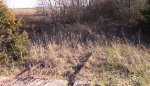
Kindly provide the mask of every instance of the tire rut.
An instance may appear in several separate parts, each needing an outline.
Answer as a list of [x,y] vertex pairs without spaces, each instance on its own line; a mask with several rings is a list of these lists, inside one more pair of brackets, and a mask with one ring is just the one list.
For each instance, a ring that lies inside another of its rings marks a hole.
[[68,78],[68,83],[69,81],[68,86],[73,86],[75,82],[75,77],[76,79],[77,74],[81,73],[80,72],[89,60],[90,56],[91,58],[92,52],[88,52],[84,55],[83,55],[79,62],[81,62],[77,65],[73,67],[75,68],[73,68],[75,72],[74,73],[69,75]]

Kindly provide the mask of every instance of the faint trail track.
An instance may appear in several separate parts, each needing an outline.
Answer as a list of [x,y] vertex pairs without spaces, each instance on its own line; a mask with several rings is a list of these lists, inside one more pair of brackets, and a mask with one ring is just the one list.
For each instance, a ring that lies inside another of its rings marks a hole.
[[[77,74],[79,74],[82,69],[88,61],[90,57],[92,54],[91,52],[88,52],[83,56],[82,57],[80,60],[80,64],[76,65],[74,68],[75,72],[74,73],[69,75],[68,77],[69,81],[68,85],[70,86],[74,86],[75,82],[75,77],[76,79]],[[89,86],[88,83],[84,83],[87,85],[85,86]],[[79,84],[79,86],[80,86],[80,85]]]

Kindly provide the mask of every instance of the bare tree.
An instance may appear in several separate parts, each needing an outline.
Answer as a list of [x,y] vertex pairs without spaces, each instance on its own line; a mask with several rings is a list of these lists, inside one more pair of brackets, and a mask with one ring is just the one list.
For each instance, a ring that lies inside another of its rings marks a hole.
[[[138,16],[139,10],[144,2],[143,0],[39,0],[40,6],[42,9],[42,13],[48,17],[50,18],[51,22],[67,23],[76,22],[80,22],[86,15],[88,19],[88,16],[90,16],[94,18],[93,20],[94,20],[100,16],[104,18],[111,19],[115,20],[116,19],[120,20],[124,22],[129,22],[133,21],[134,18],[135,20],[135,16]],[[47,17],[46,19],[48,19]]]

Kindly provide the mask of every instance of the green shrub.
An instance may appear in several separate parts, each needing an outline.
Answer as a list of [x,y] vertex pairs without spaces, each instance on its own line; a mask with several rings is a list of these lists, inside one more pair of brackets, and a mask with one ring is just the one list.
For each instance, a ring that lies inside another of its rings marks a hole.
[[148,0],[147,4],[148,4],[147,8],[146,8],[143,10],[141,10],[142,20],[140,20],[140,24],[139,24],[142,30],[142,31],[150,33],[150,0]]
[[[26,55],[27,51],[26,47],[28,40],[28,34],[25,32],[23,32],[19,29],[21,25],[19,20],[15,18],[14,14],[2,3],[4,2],[0,2],[0,51],[1,55],[3,53],[5,53],[5,57],[6,55],[9,59],[10,60],[14,60],[16,61],[20,59],[24,56]],[[4,57],[3,55],[0,56]],[[2,61],[2,58],[1,59]]]

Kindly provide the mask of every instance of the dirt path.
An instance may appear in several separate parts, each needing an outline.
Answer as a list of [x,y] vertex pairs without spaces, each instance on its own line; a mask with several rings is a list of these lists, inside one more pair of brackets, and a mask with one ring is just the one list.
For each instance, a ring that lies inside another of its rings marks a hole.
[[39,79],[30,78],[22,80],[16,79],[12,79],[4,77],[1,77],[0,80],[0,86],[67,86],[68,82],[69,81],[63,80],[53,80]]
[[[0,77],[0,86],[68,86],[68,83],[70,83],[66,80],[53,80],[41,79],[29,78],[21,79],[23,80],[18,79],[14,79],[6,77]],[[94,86],[94,84],[92,82],[88,81],[77,81],[71,86]]]
[[[76,65],[74,68],[75,72],[74,73],[69,75],[68,77],[69,81],[68,85],[71,86],[76,83],[75,80],[75,79],[77,75],[77,73],[78,75],[84,66],[85,66],[86,62],[88,62],[89,59],[92,53],[90,52],[88,52],[83,56],[82,57],[80,60],[80,64]],[[88,84],[87,86],[89,86]],[[86,84],[86,83],[85,82],[85,84]]]

